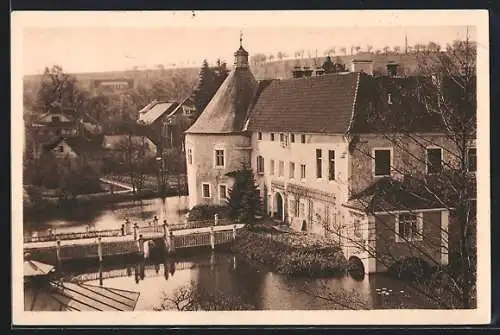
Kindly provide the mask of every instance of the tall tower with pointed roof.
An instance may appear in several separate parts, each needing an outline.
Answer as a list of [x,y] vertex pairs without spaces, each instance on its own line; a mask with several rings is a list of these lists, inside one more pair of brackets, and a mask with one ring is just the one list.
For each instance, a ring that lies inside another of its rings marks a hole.
[[234,67],[194,124],[185,132],[189,204],[190,208],[199,204],[224,204],[228,191],[232,186],[233,180],[225,175],[230,172],[241,168],[242,164],[250,165],[250,139],[244,132],[244,125],[248,109],[256,92],[258,84],[249,67],[248,52],[243,48],[242,35],[240,34],[240,47],[234,54]]

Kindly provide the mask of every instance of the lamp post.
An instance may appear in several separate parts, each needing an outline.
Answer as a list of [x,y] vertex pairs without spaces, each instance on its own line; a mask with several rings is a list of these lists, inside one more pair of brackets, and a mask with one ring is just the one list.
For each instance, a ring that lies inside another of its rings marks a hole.
[[163,199],[165,192],[165,171],[164,158],[162,153],[161,156],[156,157],[156,159],[159,163],[160,164],[159,171],[159,188],[161,196]]

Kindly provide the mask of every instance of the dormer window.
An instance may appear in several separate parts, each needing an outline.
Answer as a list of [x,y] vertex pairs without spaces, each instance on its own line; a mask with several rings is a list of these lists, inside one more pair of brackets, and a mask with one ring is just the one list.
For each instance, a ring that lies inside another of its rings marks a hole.
[[60,121],[60,116],[52,116],[51,119],[52,122],[55,123],[59,123]]

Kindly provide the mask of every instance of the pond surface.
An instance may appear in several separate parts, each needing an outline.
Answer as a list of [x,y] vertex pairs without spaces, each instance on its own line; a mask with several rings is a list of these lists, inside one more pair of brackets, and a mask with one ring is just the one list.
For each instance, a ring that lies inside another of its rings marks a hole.
[[[140,297],[135,310],[151,310],[161,304],[163,293],[172,298],[178,288],[194,283],[206,290],[223,292],[227,295],[239,297],[241,301],[260,310],[326,309],[377,308],[431,308],[423,298],[404,283],[385,275],[370,275],[359,281],[347,276],[322,279],[292,278],[274,273],[260,267],[246,263],[235,255],[225,252],[218,251],[214,253],[207,249],[202,249],[194,255],[173,259],[166,259],[156,264],[143,261],[133,264],[125,264],[118,266],[103,265],[100,272],[98,267],[79,271],[78,279],[94,284],[101,283],[105,286],[140,292]],[[24,227],[26,233],[50,229],[57,232],[67,232],[84,231],[89,227],[95,229],[117,229],[128,217],[132,222],[151,221],[155,215],[161,220],[165,219],[172,224],[184,220],[188,204],[188,197],[169,197],[100,205],[84,205],[68,210],[53,211],[43,217],[25,218]]]
[[188,196],[176,197],[158,198],[142,200],[134,200],[115,203],[107,203],[102,205],[96,204],[82,204],[77,206],[50,211],[42,216],[24,218],[24,230],[25,234],[30,234],[34,231],[46,231],[51,228],[54,233],[84,232],[87,228],[99,230],[110,229],[119,229],[127,218],[132,222],[144,223],[152,220],[156,215],[161,223],[165,219],[172,224],[178,223],[184,221],[188,206]]
[[[136,310],[151,310],[160,306],[165,296],[174,299],[179,288],[194,284],[209,292],[221,292],[226,296],[237,297],[242,303],[247,304],[258,310],[323,310],[372,308],[432,308],[420,296],[404,283],[384,275],[365,276],[364,280],[356,280],[348,276],[319,279],[303,278],[293,278],[271,272],[257,266],[248,264],[229,252],[217,252],[213,253],[209,250],[201,250],[198,254],[175,259],[167,259],[156,264],[142,261],[135,264],[109,267],[103,266],[100,272],[97,267],[76,275],[73,277],[93,284],[139,292],[140,294]],[[167,303],[168,309],[174,309],[173,305]]]

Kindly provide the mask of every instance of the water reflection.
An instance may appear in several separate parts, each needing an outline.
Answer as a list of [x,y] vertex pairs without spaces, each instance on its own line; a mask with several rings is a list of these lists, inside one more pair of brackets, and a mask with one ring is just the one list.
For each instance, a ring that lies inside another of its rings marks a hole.
[[139,222],[144,223],[152,220],[156,215],[161,223],[165,220],[170,223],[176,223],[185,221],[185,216],[188,206],[188,198],[184,196],[178,197],[157,198],[144,200],[133,200],[116,203],[98,204],[82,204],[77,206],[67,207],[61,207],[56,210],[48,211],[34,217],[24,217],[24,226],[25,232],[30,234],[34,231],[45,231],[50,228],[61,233],[65,232],[84,231],[88,228],[100,230],[107,229],[119,229],[127,217],[133,222]]
[[355,280],[349,276],[319,279],[297,278],[288,277],[267,271],[257,266],[249,264],[232,254],[210,251],[194,255],[175,259],[167,256],[157,257],[154,261],[141,259],[137,263],[111,267],[104,264],[93,270],[85,270],[72,277],[77,280],[114,288],[141,292],[137,308],[139,310],[151,310],[162,303],[162,294],[172,295],[180,287],[194,283],[208,292],[221,292],[226,295],[237,297],[245,303],[261,310],[309,310],[401,308],[430,308],[425,301],[409,288],[406,284],[384,275],[366,275],[362,281]]

